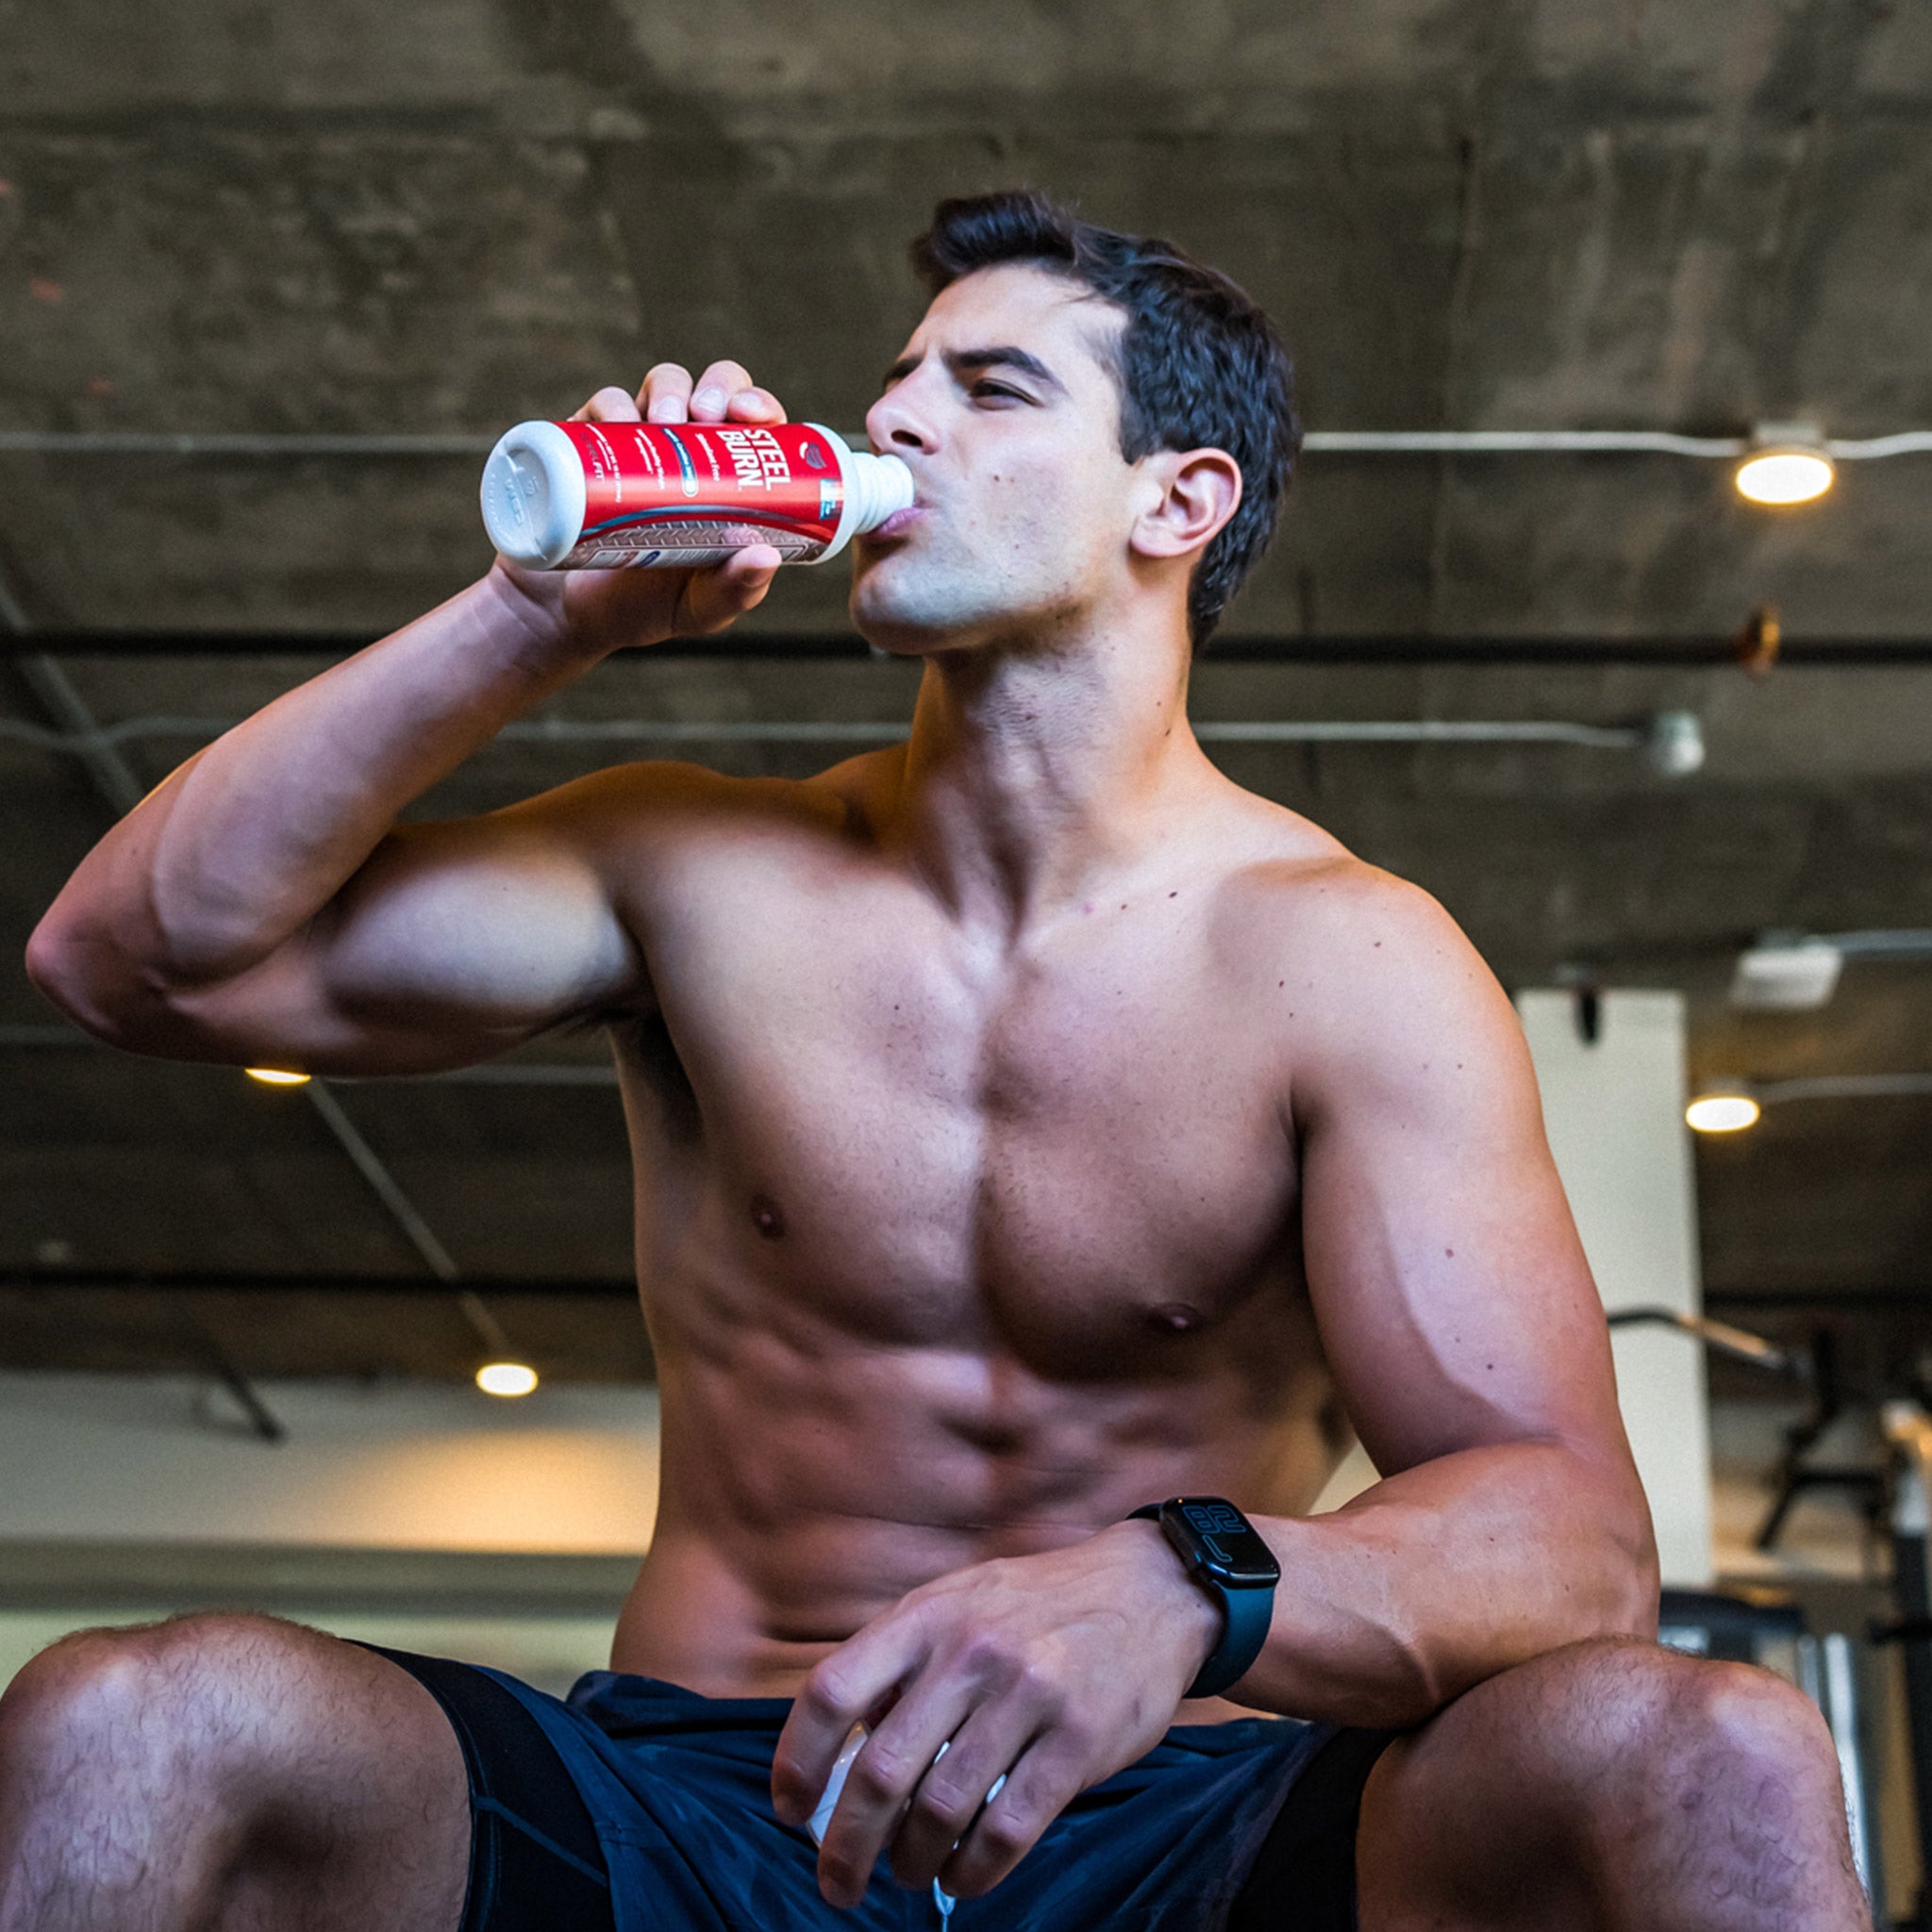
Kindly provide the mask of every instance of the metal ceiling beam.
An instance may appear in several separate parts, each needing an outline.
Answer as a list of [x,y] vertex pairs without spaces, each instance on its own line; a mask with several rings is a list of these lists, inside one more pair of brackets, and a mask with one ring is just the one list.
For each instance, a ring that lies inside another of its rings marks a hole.
[[[0,1268],[0,1292],[124,1292],[275,1294],[352,1292],[417,1297],[446,1294],[444,1283],[420,1274],[366,1275],[324,1272],[60,1268],[38,1266]],[[635,1300],[638,1282],[629,1277],[472,1276],[468,1279],[474,1290],[493,1296]]]
[[[615,1088],[621,1083],[614,1064],[504,1060],[425,1073],[332,1080],[330,1086],[377,1084],[388,1086],[437,1084]],[[75,1025],[53,1023],[0,1023],[0,1050],[99,1050],[103,1043]],[[233,1073],[241,1070],[212,1062],[190,1062]],[[367,1152],[359,1133],[345,1120],[349,1132]]]
[[[1199,662],[1274,662],[1302,665],[1594,665],[1675,669],[1735,666],[1740,656],[1736,636],[1640,637],[1219,634],[1203,648]],[[15,633],[0,628],[0,656],[14,658],[42,654],[117,658],[308,656],[338,660],[378,641],[374,633],[278,628],[148,629],[110,626],[36,631],[24,626]],[[606,660],[617,668],[670,658],[772,661],[884,659],[854,634],[746,630],[711,638],[675,639]],[[1792,638],[1787,634],[1779,645],[1778,663],[1840,668],[1932,665],[1932,637]]]
[[[441,1284],[418,1274],[364,1275],[329,1272],[191,1271],[26,1267],[0,1269],[0,1292],[81,1292],[231,1293],[267,1296],[306,1293],[368,1293],[413,1298],[447,1292]],[[1857,1287],[1818,1284],[1775,1288],[1709,1287],[1702,1297],[1707,1307],[1880,1309],[1897,1307],[1932,1311],[1932,1280]],[[471,1285],[491,1297],[525,1297],[549,1299],[635,1300],[639,1284],[629,1276],[470,1276]]]

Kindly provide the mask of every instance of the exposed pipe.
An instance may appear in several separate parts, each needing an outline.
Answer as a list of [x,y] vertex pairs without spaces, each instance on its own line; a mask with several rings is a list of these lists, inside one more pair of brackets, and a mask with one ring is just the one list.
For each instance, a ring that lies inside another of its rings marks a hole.
[[1816,1099],[1904,1097],[1932,1095],[1932,1074],[1846,1074],[1791,1078],[1777,1081],[1740,1083],[1760,1106]]
[[441,435],[343,433],[75,431],[0,430],[0,454],[113,455],[292,458],[316,457],[430,458],[488,455],[497,438],[469,434]]
[[[1208,742],[1551,743],[1639,752],[1667,775],[1683,775],[1699,768],[1705,759],[1701,726],[1692,712],[1662,712],[1638,724],[1600,725],[1559,721],[1204,721],[1194,724],[1196,739]],[[906,735],[905,721],[595,720],[544,719],[515,721],[498,730],[496,741],[550,742],[890,742]],[[18,720],[0,718],[0,736],[64,755],[86,758],[98,749],[153,738],[213,739],[243,721],[237,718],[152,715],[84,730],[53,731]]]
[[210,1330],[183,1303],[175,1311],[180,1328],[214,1375],[242,1411],[251,1432],[266,1443],[277,1444],[286,1440],[287,1430],[241,1369],[237,1366]]
[[1744,437],[1698,438],[1669,432],[1635,430],[1480,431],[1408,431],[1310,432],[1303,438],[1302,449],[1319,454],[1367,455],[1446,454],[1662,454],[1707,459],[1737,458],[1752,445]]
[[[437,458],[487,455],[497,441],[495,434],[401,434],[304,432],[225,432],[64,431],[0,430],[0,453],[269,458]],[[1415,455],[1419,454],[1569,455],[1661,454],[1710,460],[1737,458],[1755,445],[1747,436],[1698,437],[1658,430],[1463,430],[1308,431],[1302,440],[1303,453],[1321,455]],[[1835,459],[1875,459],[1932,452],[1932,431],[1910,430],[1873,438],[1825,440],[1824,451]],[[866,448],[869,440],[861,430],[845,437],[854,447]]]
[[1806,935],[1806,943],[1824,943],[1843,957],[1877,959],[1932,958],[1932,929],[1880,929],[1822,935]]
[[324,1081],[312,1079],[301,1090],[433,1274],[445,1283],[455,1284],[460,1273],[455,1261]]

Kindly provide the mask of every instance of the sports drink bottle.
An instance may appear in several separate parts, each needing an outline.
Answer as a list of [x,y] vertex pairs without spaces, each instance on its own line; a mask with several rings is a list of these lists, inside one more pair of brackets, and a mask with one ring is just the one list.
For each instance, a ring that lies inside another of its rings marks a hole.
[[481,491],[484,523],[496,548],[512,562],[537,569],[708,566],[752,544],[770,544],[786,562],[820,562],[913,501],[913,478],[900,458],[852,450],[838,434],[818,425],[663,424],[531,421],[510,429],[499,441],[485,465]]

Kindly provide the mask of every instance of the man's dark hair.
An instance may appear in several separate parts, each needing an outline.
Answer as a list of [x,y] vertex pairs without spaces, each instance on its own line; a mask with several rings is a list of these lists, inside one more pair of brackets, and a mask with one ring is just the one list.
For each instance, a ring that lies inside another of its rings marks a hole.
[[1117,232],[1088,223],[1037,191],[1008,191],[939,202],[931,227],[910,244],[913,267],[933,295],[975,270],[1008,263],[1033,265],[1068,277],[1125,312],[1125,325],[1117,341],[1115,373],[1121,395],[1120,445],[1130,464],[1155,450],[1216,446],[1236,458],[1243,479],[1242,502],[1204,551],[1189,585],[1189,625],[1192,643],[1202,644],[1274,532],[1301,439],[1289,353],[1271,320],[1236,283],[1166,241]]

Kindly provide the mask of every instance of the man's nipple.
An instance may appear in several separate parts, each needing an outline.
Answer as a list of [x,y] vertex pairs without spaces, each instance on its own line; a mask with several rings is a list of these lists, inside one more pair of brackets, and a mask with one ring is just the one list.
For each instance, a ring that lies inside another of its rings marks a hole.
[[1161,1333],[1185,1334],[1199,1328],[1205,1321],[1201,1311],[1185,1303],[1163,1304],[1149,1312],[1149,1324]]
[[785,1221],[781,1210],[776,1202],[766,1194],[755,1194],[750,1202],[750,1216],[753,1224],[761,1237],[774,1241],[781,1239],[785,1232]]

